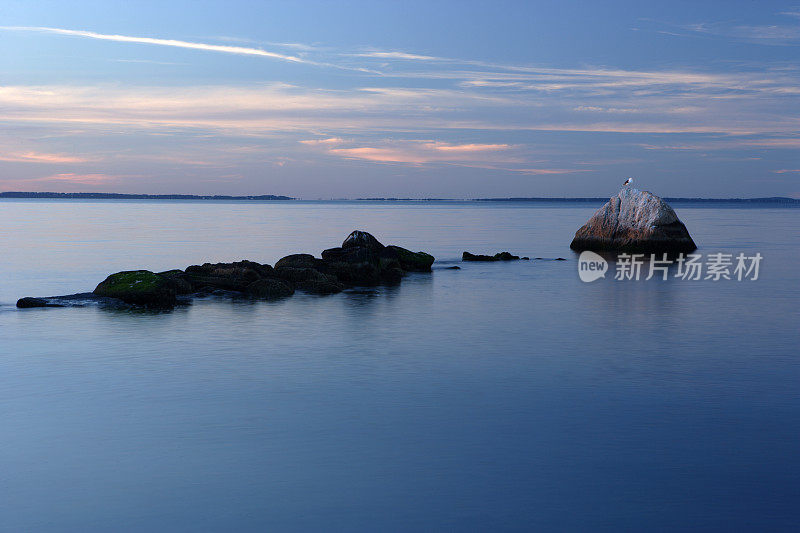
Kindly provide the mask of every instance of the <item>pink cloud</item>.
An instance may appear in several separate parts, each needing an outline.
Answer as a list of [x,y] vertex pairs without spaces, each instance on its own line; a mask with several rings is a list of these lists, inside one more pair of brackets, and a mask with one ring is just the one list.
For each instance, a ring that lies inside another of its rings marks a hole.
[[366,146],[347,148],[332,148],[327,150],[327,153],[351,159],[358,159],[379,162],[387,162],[417,164],[436,162],[449,162],[487,160],[497,160],[496,155],[491,153],[509,149],[512,145],[502,144],[456,144],[434,141],[392,141],[384,142],[384,146]]
[[779,169],[781,170],[776,170],[772,172],[774,173],[780,174],[789,173],[800,173],[800,169]]
[[322,139],[300,140],[299,142],[307,145],[334,144],[338,144],[344,142],[343,139],[336,137],[329,138]]
[[510,148],[510,145],[506,144],[470,144],[454,145],[446,143],[435,142],[433,143],[427,143],[425,147],[440,151],[449,152],[478,152],[504,150]]
[[56,164],[81,163],[89,161],[89,159],[61,154],[44,153],[29,151],[31,152],[18,152],[14,153],[0,154],[0,161],[15,162],[24,162],[43,163]]

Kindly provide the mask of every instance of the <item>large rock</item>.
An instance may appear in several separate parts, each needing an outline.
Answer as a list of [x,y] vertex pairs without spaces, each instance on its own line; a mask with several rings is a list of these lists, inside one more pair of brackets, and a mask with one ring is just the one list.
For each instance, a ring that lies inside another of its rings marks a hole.
[[322,265],[322,260],[316,258],[310,254],[293,254],[282,258],[275,263],[275,269],[284,267],[297,268],[313,268],[317,269]]
[[94,289],[93,293],[98,296],[120,299],[126,303],[154,308],[171,309],[176,305],[176,292],[174,284],[168,280],[152,272],[144,270],[126,271],[113,274],[109,276]]
[[381,251],[385,246],[379,242],[374,236],[367,232],[358,230],[355,230],[343,241],[342,248],[363,247],[375,251]]
[[202,265],[194,265],[187,267],[183,277],[190,283],[194,291],[210,288],[244,292],[250,284],[257,280],[269,277],[275,277],[272,267],[247,260],[230,263],[206,263]]
[[694,251],[697,247],[683,224],[669,205],[660,198],[647,191],[624,188],[595,213],[584,226],[577,231],[570,247],[577,251],[589,250],[640,253],[688,253]]

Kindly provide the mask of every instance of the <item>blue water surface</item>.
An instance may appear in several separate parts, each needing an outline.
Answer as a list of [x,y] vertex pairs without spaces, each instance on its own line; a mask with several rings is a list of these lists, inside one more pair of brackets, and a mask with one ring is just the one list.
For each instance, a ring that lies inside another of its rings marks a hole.
[[[0,334],[0,531],[618,531],[623,530],[792,531],[800,521],[800,373],[798,209],[675,206],[703,253],[763,254],[757,281],[615,281],[612,274],[591,284],[580,282],[569,241],[597,206],[523,204],[29,201],[0,201]],[[16,298],[89,291],[110,272],[136,268],[163,270],[208,261],[253,260],[270,263],[293,251],[315,253],[339,243],[353,229],[367,229],[383,241],[435,254],[437,268],[456,264],[463,250],[486,253],[506,250],[545,261],[461,264],[462,269],[409,275],[400,286],[322,297],[299,294],[277,303],[203,299],[165,314],[92,308],[16,310]]]

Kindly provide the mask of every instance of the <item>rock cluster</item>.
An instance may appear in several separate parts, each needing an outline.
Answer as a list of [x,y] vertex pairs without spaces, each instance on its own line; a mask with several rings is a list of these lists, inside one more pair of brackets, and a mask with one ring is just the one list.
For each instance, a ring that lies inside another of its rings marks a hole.
[[570,246],[573,250],[580,251],[586,250],[643,253],[689,253],[697,248],[684,224],[679,220],[675,212],[665,201],[649,192],[625,188],[591,216],[587,223],[578,230]]
[[[407,272],[430,272],[434,257],[424,252],[415,252],[396,246],[385,246],[369,233],[355,230],[344,241],[340,247],[323,250],[321,259],[308,254],[292,254],[281,259],[273,266],[250,261],[196,265],[189,266],[184,270],[173,270],[157,273],[144,270],[119,272],[109,276],[97,286],[93,293],[94,297],[118,300],[132,305],[158,309],[169,309],[175,306],[181,297],[221,292],[228,292],[252,298],[270,300],[291,296],[296,290],[314,294],[333,294],[354,286],[370,286],[399,283]],[[54,306],[68,297],[22,298],[17,303],[17,307],[33,307]]]
[[462,257],[462,261],[483,262],[522,260],[529,260],[528,256],[521,258],[506,251],[497,253],[494,256],[478,254],[473,254],[464,250]]

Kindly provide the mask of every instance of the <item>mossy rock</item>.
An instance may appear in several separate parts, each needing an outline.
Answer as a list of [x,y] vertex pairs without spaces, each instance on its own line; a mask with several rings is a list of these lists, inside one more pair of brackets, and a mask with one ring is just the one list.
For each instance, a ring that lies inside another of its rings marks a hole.
[[385,248],[397,253],[398,260],[402,269],[408,271],[412,271],[427,272],[431,271],[431,266],[436,259],[432,256],[424,252],[413,252],[398,246],[389,245]]
[[130,304],[163,309],[172,309],[176,304],[176,292],[174,283],[152,272],[144,270],[126,271],[113,274],[109,276],[92,291],[95,295],[119,299]]

